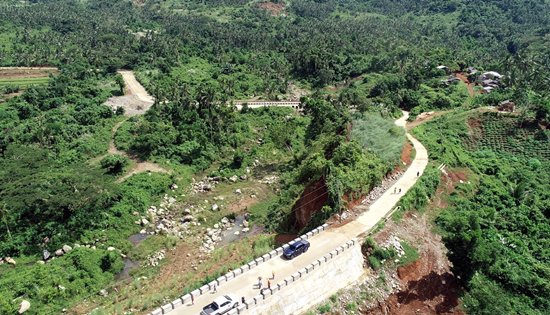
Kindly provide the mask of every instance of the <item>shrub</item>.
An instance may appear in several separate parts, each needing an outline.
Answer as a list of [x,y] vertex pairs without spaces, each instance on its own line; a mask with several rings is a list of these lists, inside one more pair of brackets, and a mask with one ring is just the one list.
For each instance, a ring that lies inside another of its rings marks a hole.
[[274,238],[271,236],[260,236],[255,242],[254,240],[253,247],[255,256],[260,256],[272,250],[274,242]]
[[424,172],[422,176],[408,192],[399,200],[398,204],[401,208],[401,211],[416,210],[420,210],[427,205],[430,199],[435,193],[440,181],[440,171],[436,168],[432,166],[428,166]]
[[119,155],[110,154],[106,156],[105,156],[100,162],[101,167],[107,171],[107,173],[112,174],[118,174],[122,173],[124,169],[129,163],[129,159],[126,157]]
[[353,312],[357,311],[358,308],[356,303],[354,302],[348,302],[345,307],[346,310],[349,311]]
[[331,311],[331,307],[330,303],[325,303],[327,304],[320,305],[317,309],[320,314],[325,314],[330,312]]
[[[91,294],[95,294],[114,279],[114,275],[122,269],[123,265],[122,260],[118,254],[98,249],[96,250],[81,247],[74,249],[62,257],[51,261],[46,265],[35,264],[23,266],[3,272],[0,282],[0,314],[14,314],[14,299],[24,295],[31,303],[33,308],[44,314],[51,313],[58,313],[66,306],[67,302],[75,298],[85,298]],[[66,289],[60,289],[60,285]]]

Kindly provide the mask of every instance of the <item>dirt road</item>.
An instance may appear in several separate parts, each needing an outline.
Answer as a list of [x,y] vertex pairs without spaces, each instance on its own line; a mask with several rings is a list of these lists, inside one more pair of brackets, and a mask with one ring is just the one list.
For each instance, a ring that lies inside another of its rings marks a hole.
[[122,75],[126,85],[126,94],[136,96],[140,100],[144,102],[150,103],[154,103],[154,100],[137,80],[134,75],[133,71],[123,70],[119,70],[118,73]]
[[[132,71],[121,70],[117,72],[121,74],[126,85],[124,96],[110,98],[105,104],[111,107],[115,108],[120,106],[125,108],[125,115],[130,116],[143,115],[154,103],[154,99],[149,95],[145,89],[136,79]],[[145,172],[152,172],[169,173],[169,171],[157,164],[141,160],[136,156],[120,150],[116,148],[114,141],[114,137],[118,129],[126,120],[116,123],[112,130],[112,136],[109,145],[108,153],[125,156],[135,162],[133,166],[129,169],[125,175],[118,179],[118,182],[122,182],[129,177],[135,174]]]
[[469,81],[466,76],[462,73],[456,73],[456,77],[466,84],[467,86],[468,91],[471,97],[475,96],[475,92],[473,88],[473,84],[469,82]]
[[125,95],[112,97],[107,100],[105,104],[114,109],[121,107],[125,109],[125,115],[130,116],[143,115],[154,103],[154,98],[148,94],[144,87],[137,81],[132,71],[124,70],[117,71],[123,78],[126,86],[125,89]]

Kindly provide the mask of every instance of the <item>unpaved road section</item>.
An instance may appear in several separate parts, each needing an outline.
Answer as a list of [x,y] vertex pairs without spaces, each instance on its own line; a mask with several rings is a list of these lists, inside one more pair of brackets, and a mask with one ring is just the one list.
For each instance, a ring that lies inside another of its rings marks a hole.
[[143,115],[154,103],[154,98],[150,96],[141,84],[136,79],[132,71],[124,70],[119,70],[118,73],[123,77],[126,87],[124,96],[116,96],[108,99],[105,104],[114,109],[121,107],[125,109],[125,115],[130,116]]
[[131,176],[138,173],[147,172],[170,173],[170,171],[157,164],[150,162],[141,160],[139,157],[129,154],[127,152],[117,149],[114,143],[114,137],[118,128],[126,121],[121,121],[114,126],[112,130],[112,136],[109,145],[108,153],[110,154],[121,155],[127,157],[136,163],[127,171],[125,175],[118,179],[117,182],[121,182],[125,180]]
[[[392,210],[400,199],[416,182],[418,178],[417,174],[422,174],[428,162],[428,155],[426,150],[420,142],[407,133],[407,136],[416,150],[416,156],[409,167],[400,179],[396,182],[375,202],[371,205],[359,205],[358,208],[363,208],[364,212],[353,221],[342,226],[329,229],[315,236],[310,239],[311,247],[307,252],[290,261],[286,261],[281,258],[274,258],[230,281],[225,282],[218,287],[216,295],[208,294],[202,295],[195,298],[194,304],[181,305],[169,314],[182,315],[197,314],[218,295],[233,294],[239,297],[244,297],[249,300],[260,292],[254,286],[259,276],[266,279],[273,273],[275,274],[274,284],[278,282],[310,264],[322,256],[349,240],[358,236],[363,237],[364,233],[371,229]],[[403,117],[396,121],[396,125],[404,127],[409,114],[405,113]],[[393,193],[394,188],[401,189],[402,193]],[[305,309],[314,305],[303,305]],[[327,282],[327,286],[332,285]]]
[[469,94],[471,97],[475,96],[475,92],[473,88],[473,84],[468,80],[467,76],[463,73],[458,72],[457,74],[456,72],[456,77],[461,80],[461,81],[467,85],[467,87]]
[[[122,75],[126,86],[124,96],[112,97],[105,104],[115,109],[118,107],[124,107],[126,116],[133,116],[142,115],[154,104],[154,100],[137,80],[132,71],[124,70],[119,70],[118,73]],[[112,136],[109,145],[108,153],[111,154],[121,155],[129,158],[136,163],[128,170],[126,174],[116,181],[121,182],[135,174],[145,172],[151,172],[170,173],[170,171],[157,164],[141,160],[139,157],[117,149],[114,142],[114,137],[118,129],[125,121],[121,121],[114,126],[112,130]]]

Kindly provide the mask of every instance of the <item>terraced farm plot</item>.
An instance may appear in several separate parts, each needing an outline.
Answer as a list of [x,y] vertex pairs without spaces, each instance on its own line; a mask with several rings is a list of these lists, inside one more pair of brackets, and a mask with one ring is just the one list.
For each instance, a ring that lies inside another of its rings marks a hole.
[[29,86],[36,85],[44,84],[48,82],[49,78],[47,77],[39,77],[37,78],[24,78],[8,79],[0,78],[0,87],[7,86],[16,86],[20,88],[28,88]]
[[478,118],[470,118],[469,124],[472,129],[473,133],[470,138],[464,140],[469,150],[491,150],[497,152],[501,152],[528,157],[550,159],[550,131],[546,130],[542,130],[539,126],[535,124],[520,125],[520,119],[515,116],[510,116],[494,113],[484,113]]
[[0,67],[0,87],[11,86],[15,86],[24,89],[30,87],[28,86],[43,84],[47,83],[49,79],[49,75],[58,73],[57,68],[47,67],[25,68],[27,67]]

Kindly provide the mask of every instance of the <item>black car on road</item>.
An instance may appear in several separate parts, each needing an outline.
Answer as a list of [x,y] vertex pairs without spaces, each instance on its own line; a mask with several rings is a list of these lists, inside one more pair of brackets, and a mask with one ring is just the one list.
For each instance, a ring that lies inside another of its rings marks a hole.
[[292,259],[297,256],[305,252],[309,249],[310,245],[309,241],[303,240],[299,240],[291,245],[283,251],[283,256],[287,259]]

